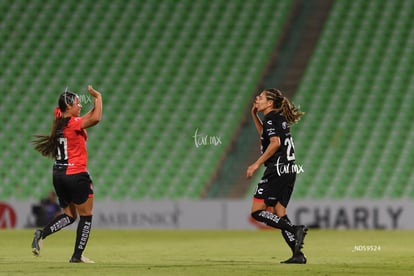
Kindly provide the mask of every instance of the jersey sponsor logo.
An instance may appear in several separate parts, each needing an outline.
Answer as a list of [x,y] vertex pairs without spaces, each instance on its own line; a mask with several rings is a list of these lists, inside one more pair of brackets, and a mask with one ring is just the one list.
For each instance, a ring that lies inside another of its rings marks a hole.
[[263,188],[258,188],[257,186],[256,194],[261,195],[263,194],[264,190]]
[[262,179],[259,181],[259,184],[267,183],[268,181],[268,179],[266,178]]
[[268,120],[267,123],[268,125],[272,125],[273,124],[272,120]]
[[276,133],[276,132],[275,128],[269,128],[267,129],[268,135],[268,136],[273,135],[277,134]]
[[289,128],[289,124],[288,123],[284,121],[283,123],[282,121],[282,128],[285,129]]

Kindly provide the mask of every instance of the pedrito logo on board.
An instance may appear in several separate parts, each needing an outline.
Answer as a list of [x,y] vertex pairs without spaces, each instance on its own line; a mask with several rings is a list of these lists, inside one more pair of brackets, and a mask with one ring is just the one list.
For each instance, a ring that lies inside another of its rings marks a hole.
[[11,206],[6,203],[4,203],[0,202],[0,229],[11,228],[15,228],[17,222],[17,218],[16,214],[14,210]]

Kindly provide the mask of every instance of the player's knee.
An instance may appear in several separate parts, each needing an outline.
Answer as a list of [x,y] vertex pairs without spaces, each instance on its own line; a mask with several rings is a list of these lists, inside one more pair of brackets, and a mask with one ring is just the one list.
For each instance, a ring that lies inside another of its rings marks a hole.
[[67,217],[68,217],[72,224],[77,218],[77,213],[75,212],[69,212],[71,211],[67,212],[66,211],[64,212]]

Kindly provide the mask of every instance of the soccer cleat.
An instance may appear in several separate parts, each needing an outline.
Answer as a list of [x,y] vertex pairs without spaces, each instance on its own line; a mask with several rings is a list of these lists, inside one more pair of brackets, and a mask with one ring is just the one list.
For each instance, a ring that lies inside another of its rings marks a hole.
[[95,263],[94,261],[89,259],[90,258],[85,257],[82,255],[80,259],[73,256],[71,258],[69,261],[71,263]]
[[294,253],[293,255],[295,256],[299,254],[302,247],[305,236],[307,233],[308,228],[304,225],[299,225],[301,226],[295,226],[296,231],[295,232],[295,244]]
[[306,264],[307,260],[306,256],[301,252],[299,252],[299,253],[293,256],[287,260],[280,262],[283,264]]
[[35,231],[34,236],[32,243],[32,252],[35,256],[39,256],[40,255],[40,251],[43,239],[42,238],[42,230],[39,229]]

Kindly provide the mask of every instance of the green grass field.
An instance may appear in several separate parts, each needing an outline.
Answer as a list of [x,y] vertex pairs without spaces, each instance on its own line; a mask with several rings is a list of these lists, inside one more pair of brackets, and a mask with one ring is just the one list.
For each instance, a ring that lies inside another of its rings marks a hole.
[[386,231],[310,230],[306,238],[304,251],[308,258],[308,265],[286,265],[279,262],[290,257],[290,253],[279,232],[270,230],[258,231],[171,231],[111,230],[94,229],[84,255],[94,260],[96,264],[74,264],[68,263],[73,247],[75,230],[64,230],[49,237],[44,241],[40,258],[31,255],[31,243],[33,230],[10,230],[0,231],[0,275],[123,275],[273,275],[413,275],[414,267],[414,231]]

